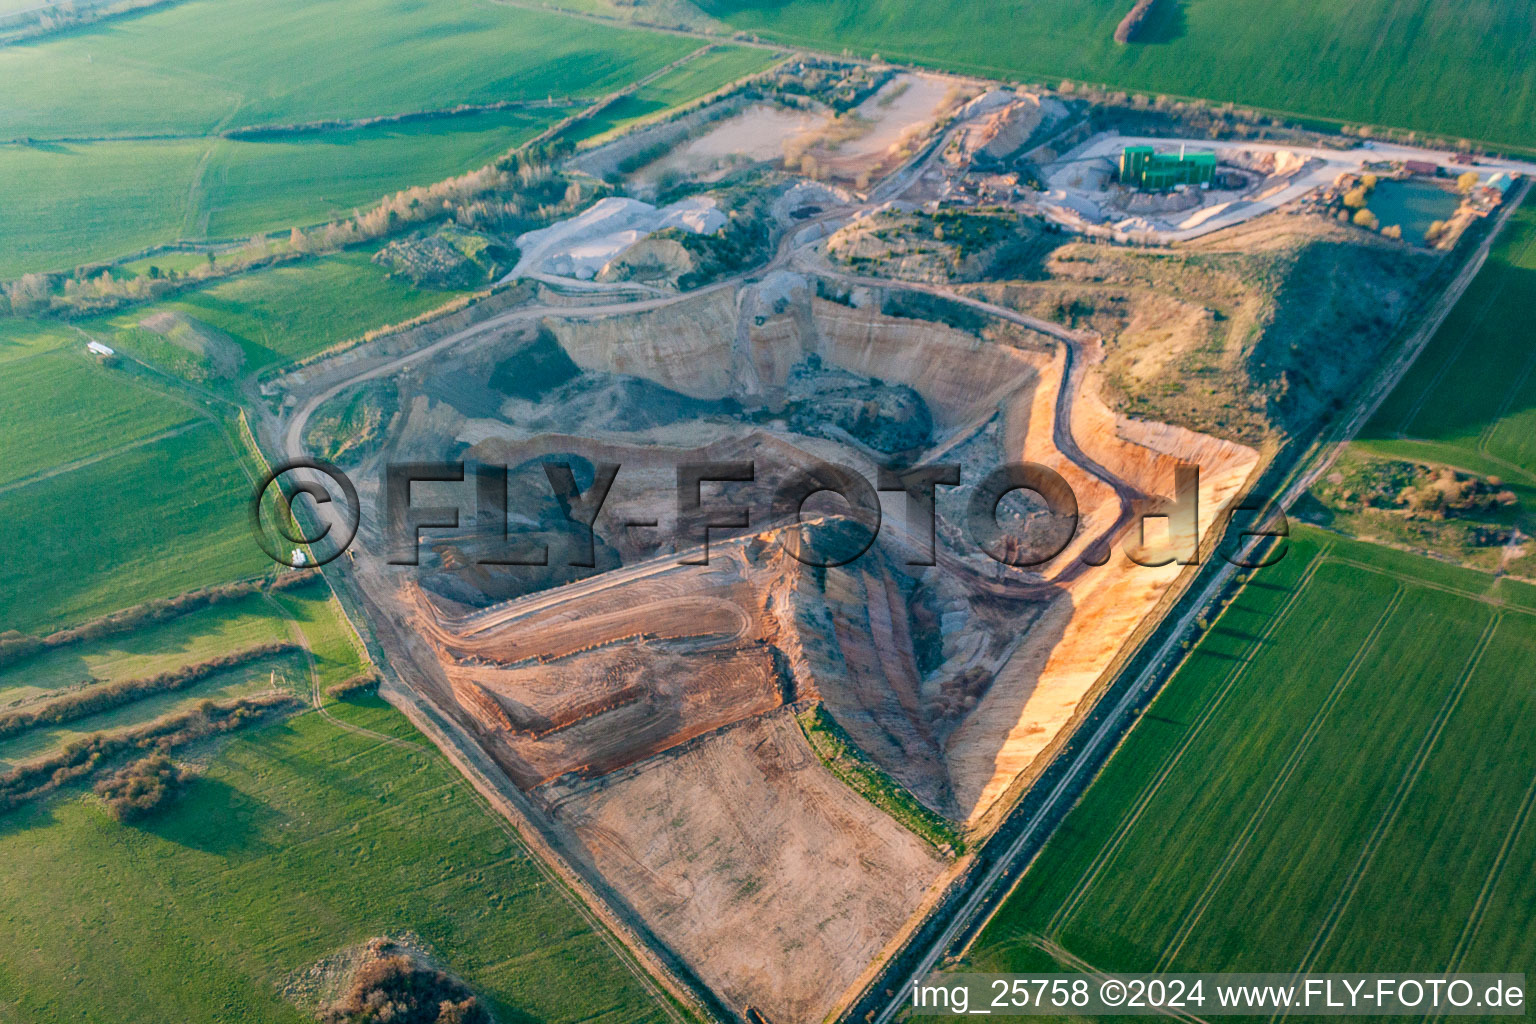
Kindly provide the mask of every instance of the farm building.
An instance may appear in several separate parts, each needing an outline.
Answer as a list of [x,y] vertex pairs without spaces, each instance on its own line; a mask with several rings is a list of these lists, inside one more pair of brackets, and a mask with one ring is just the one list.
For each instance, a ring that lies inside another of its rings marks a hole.
[[1484,187],[1498,192],[1501,198],[1507,195],[1516,180],[1514,175],[1501,171],[1490,176]]
[[1120,163],[1120,180],[1124,184],[1151,191],[1161,191],[1183,185],[1197,185],[1203,188],[1209,188],[1215,176],[1216,156],[1213,152],[1186,153],[1182,146],[1178,155],[1157,153],[1151,146],[1127,146],[1122,152]]
[[1418,160],[1406,160],[1403,165],[1405,170],[1412,175],[1434,177],[1439,175],[1440,169],[1438,165],[1430,162]]
[[116,353],[113,349],[97,341],[92,340],[87,343],[87,350],[91,353],[104,358],[112,356]]

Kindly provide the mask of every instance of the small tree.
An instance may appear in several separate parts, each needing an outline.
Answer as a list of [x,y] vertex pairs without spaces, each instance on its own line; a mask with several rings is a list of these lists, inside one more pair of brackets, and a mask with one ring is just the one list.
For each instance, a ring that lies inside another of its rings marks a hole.
[[1459,175],[1457,179],[1457,188],[1460,193],[1465,194],[1469,194],[1473,188],[1477,185],[1480,179],[1480,175],[1475,171],[1466,171]]
[[1381,229],[1381,234],[1385,237],[1397,240],[1402,240],[1402,228],[1398,225],[1391,225]]
[[1345,206],[1351,209],[1361,209],[1365,207],[1367,202],[1367,190],[1362,186],[1348,190],[1343,197],[1343,202]]
[[1353,218],[1353,222],[1357,225],[1372,230],[1376,230],[1379,226],[1379,220],[1376,215],[1369,210],[1362,208],[1356,212]]

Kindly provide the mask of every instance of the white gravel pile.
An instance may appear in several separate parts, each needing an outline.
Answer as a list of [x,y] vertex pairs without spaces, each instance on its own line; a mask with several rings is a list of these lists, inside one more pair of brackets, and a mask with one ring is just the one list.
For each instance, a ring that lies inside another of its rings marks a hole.
[[723,228],[728,221],[711,197],[692,197],[661,208],[630,197],[610,197],[599,201],[580,214],[541,229],[527,232],[516,239],[522,257],[505,280],[537,274],[591,280],[616,256],[652,233],[674,227],[693,234],[711,234]]

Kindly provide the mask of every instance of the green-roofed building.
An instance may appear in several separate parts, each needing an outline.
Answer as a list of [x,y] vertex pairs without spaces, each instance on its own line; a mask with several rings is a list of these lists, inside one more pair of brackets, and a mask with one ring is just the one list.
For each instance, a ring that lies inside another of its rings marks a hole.
[[1217,160],[1214,152],[1200,152],[1188,153],[1181,147],[1179,154],[1156,153],[1151,145],[1125,146],[1120,161],[1120,179],[1123,184],[1149,191],[1164,191],[1180,185],[1207,187],[1214,181]]

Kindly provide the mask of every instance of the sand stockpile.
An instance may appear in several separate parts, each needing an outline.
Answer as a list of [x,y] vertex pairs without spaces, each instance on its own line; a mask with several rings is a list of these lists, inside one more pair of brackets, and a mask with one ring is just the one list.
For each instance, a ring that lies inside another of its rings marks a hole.
[[800,110],[767,103],[755,103],[738,112],[714,122],[702,133],[673,147],[668,154],[648,164],[636,174],[641,182],[653,184],[664,176],[678,176],[705,181],[715,180],[735,169],[752,164],[783,161],[786,146],[793,140],[812,137],[825,130],[832,120],[831,115],[823,110]]
[[979,161],[982,166],[1003,165],[1022,149],[1032,135],[1048,117],[1056,118],[1058,104],[1052,100],[1050,108],[1043,106],[1039,97],[1029,93],[1016,94],[997,91],[979,97],[966,107],[975,113],[945,155],[946,161],[958,165]]

